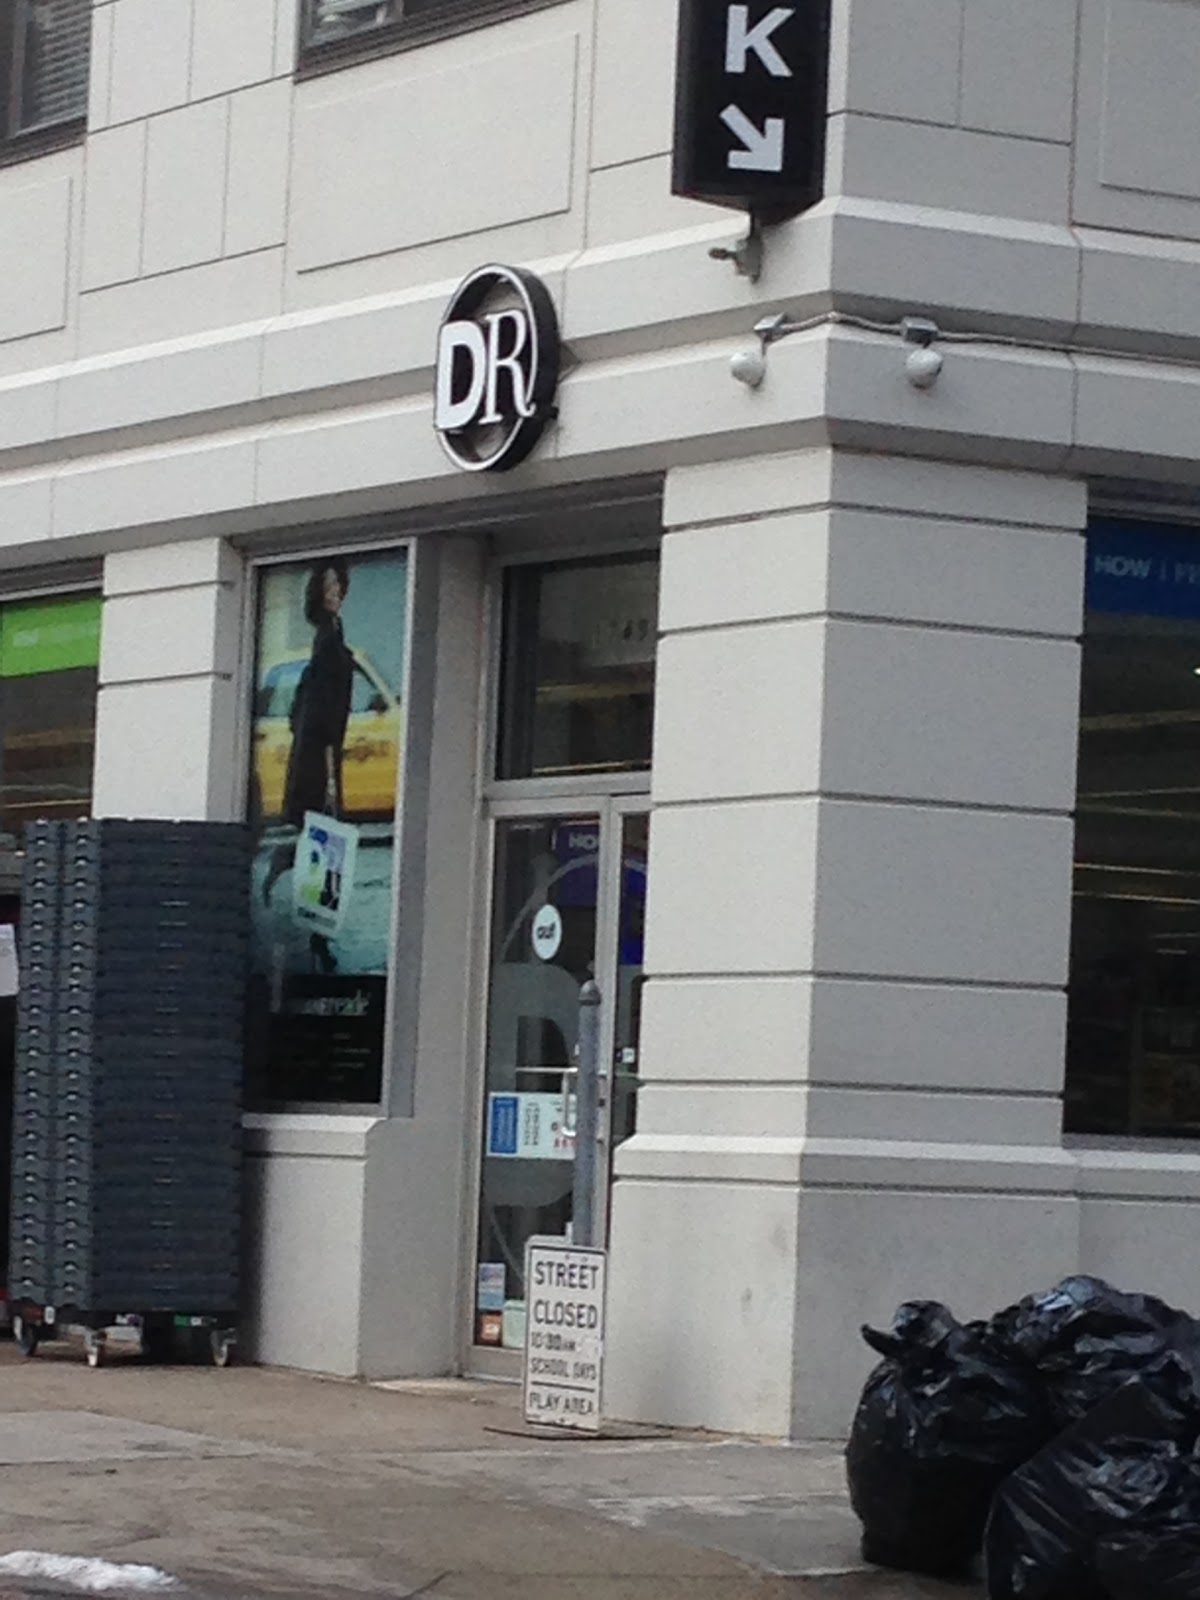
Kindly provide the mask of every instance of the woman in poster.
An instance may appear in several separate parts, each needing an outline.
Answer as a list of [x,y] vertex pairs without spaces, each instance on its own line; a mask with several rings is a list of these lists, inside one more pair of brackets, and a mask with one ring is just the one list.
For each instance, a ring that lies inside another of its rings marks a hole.
[[[355,660],[344,639],[340,613],[350,584],[347,562],[339,556],[318,561],[309,576],[304,595],[304,616],[315,631],[310,658],[298,684],[290,715],[291,742],[282,804],[284,820],[298,830],[303,828],[306,811],[340,818],[343,808],[342,785],[343,750],[350,705]],[[295,842],[280,845],[273,852],[263,884],[263,900],[268,905],[277,880],[295,864]],[[310,939],[315,962],[326,972],[337,967],[327,940],[315,932]]]

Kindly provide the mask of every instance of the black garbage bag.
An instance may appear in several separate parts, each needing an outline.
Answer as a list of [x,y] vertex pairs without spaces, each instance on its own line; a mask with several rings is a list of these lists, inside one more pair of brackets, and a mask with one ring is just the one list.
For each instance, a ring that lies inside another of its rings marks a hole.
[[[1172,1516],[1172,1495],[1192,1451],[1200,1422],[1192,1379],[1185,1363],[1168,1353],[1155,1372],[1155,1383],[1132,1382],[1114,1393],[1011,1476],[997,1492],[985,1532],[984,1554],[988,1600],[1135,1600],[1198,1600],[1200,1589],[1168,1591],[1147,1579],[1148,1568],[1136,1564],[1153,1554],[1156,1527]],[[1185,1558],[1188,1523],[1181,1518],[1175,1548],[1177,1557]],[[1111,1586],[1114,1573],[1124,1582],[1140,1570],[1130,1589],[1118,1591]]]
[[1126,1519],[1100,1536],[1096,1559],[1097,1574],[1111,1600],[1196,1600],[1200,1593],[1200,1460],[1193,1452],[1175,1451],[1162,1457],[1163,1479],[1160,1492]]
[[994,1338],[987,1324],[960,1325],[945,1307],[933,1302],[912,1302],[898,1308],[890,1333],[863,1328],[865,1341],[885,1358],[868,1379],[853,1424],[846,1457],[851,1502],[863,1525],[862,1555],[873,1564],[939,1576],[964,1573],[978,1555],[992,1494],[1012,1470],[1032,1456],[1051,1437],[1052,1429],[1035,1373]]
[[1185,1313],[1151,1296],[1123,1293],[1097,1277],[1072,1276],[1047,1293],[1031,1296],[993,1318],[992,1329],[998,1342],[1010,1344],[1014,1352],[1036,1367],[1043,1381],[1052,1416],[1060,1428],[1084,1417],[1099,1403],[1133,1378],[1145,1379],[1167,1351],[1196,1348],[1198,1325]]
[[1200,1461],[1194,1452],[1181,1452],[1164,1461],[1165,1473],[1161,1491],[1129,1518],[1100,1537],[1096,1559],[1097,1574],[1112,1600],[1195,1600],[1200,1594]]

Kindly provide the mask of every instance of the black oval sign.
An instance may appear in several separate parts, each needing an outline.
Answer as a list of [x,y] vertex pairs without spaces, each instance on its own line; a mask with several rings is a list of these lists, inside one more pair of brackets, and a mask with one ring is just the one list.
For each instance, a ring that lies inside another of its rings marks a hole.
[[556,412],[553,404],[559,380],[560,339],[557,315],[549,290],[534,274],[519,268],[491,265],[476,270],[463,281],[450,302],[439,330],[434,419],[441,443],[452,461],[466,471],[507,471],[526,460]]

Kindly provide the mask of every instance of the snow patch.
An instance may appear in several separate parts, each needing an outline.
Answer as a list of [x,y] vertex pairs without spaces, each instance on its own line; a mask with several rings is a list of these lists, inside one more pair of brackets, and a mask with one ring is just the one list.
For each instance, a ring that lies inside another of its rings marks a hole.
[[147,1565],[113,1563],[102,1559],[59,1555],[36,1551],[17,1551],[0,1557],[0,1571],[14,1576],[59,1582],[92,1594],[119,1591],[155,1591],[175,1587],[176,1579],[158,1569]]

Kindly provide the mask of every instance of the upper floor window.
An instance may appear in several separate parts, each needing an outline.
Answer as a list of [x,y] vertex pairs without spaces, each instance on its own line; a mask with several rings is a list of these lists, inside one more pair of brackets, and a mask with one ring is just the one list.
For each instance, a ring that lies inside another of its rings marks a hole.
[[336,43],[392,26],[401,20],[401,0],[306,0],[304,38],[305,47],[318,47]]
[[537,8],[554,0],[301,0],[300,60],[304,67],[316,67],[426,39],[465,26]]
[[7,153],[16,153],[26,147],[33,151],[83,131],[86,124],[92,0],[0,0],[0,137]]

